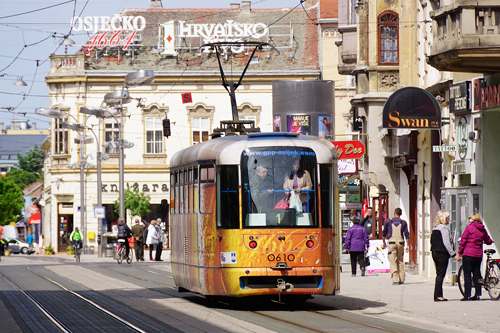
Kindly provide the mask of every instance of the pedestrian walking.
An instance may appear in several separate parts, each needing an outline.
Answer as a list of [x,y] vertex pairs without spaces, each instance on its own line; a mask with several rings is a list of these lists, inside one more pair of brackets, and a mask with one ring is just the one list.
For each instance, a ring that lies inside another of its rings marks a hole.
[[431,236],[431,247],[432,257],[434,261],[436,270],[436,275],[434,291],[434,302],[447,301],[447,299],[443,297],[443,290],[442,286],[448,265],[450,256],[455,258],[456,254],[453,248],[453,238],[449,226],[449,213],[444,211],[438,211],[436,216],[433,230]]
[[353,224],[347,231],[344,248],[345,252],[350,254],[351,268],[352,277],[356,276],[357,267],[357,263],[359,263],[361,271],[361,276],[365,276],[365,253],[369,246],[369,240],[368,235],[365,228],[359,224],[361,219],[357,216],[353,216],[351,220]]
[[[478,281],[482,278],[480,270],[483,253],[483,242],[490,246],[493,242],[481,221],[481,217],[479,213],[475,212],[469,218],[469,224],[465,229],[461,237],[458,254],[455,260],[459,261],[463,259],[464,287],[464,296],[460,301],[480,300],[482,284]],[[471,274],[472,272],[475,290],[475,295],[471,297],[472,282],[471,279]]]
[[144,232],[144,228],[141,224],[138,218],[137,220],[136,218],[134,226],[131,227],[133,233],[134,239],[134,244],[136,259],[136,261],[144,261],[144,241],[143,236]]
[[372,234],[373,228],[372,230],[373,222],[373,209],[372,207],[368,207],[363,217],[361,218],[360,223],[361,226],[365,227],[366,230],[369,236],[369,239],[372,239]]
[[161,226],[162,225],[162,221],[161,218],[157,218],[157,223],[155,227],[157,232],[158,239],[158,243],[156,246],[156,250],[155,261],[164,261],[160,259],[162,258],[161,257],[163,247],[164,237],[164,233]]
[[157,232],[155,227],[156,225],[156,221],[152,220],[148,228],[147,234],[147,238],[146,242],[149,247],[149,251],[150,261],[156,261],[154,260],[152,255],[153,251],[155,245],[158,244],[158,237]]
[[33,246],[34,238],[30,230],[27,235],[26,240],[28,244],[28,254],[29,256],[33,252]]
[[388,257],[390,264],[391,278],[394,285],[403,284],[405,280],[404,262],[403,260],[404,252],[410,251],[407,243],[405,248],[405,240],[408,242],[409,236],[408,226],[407,222],[401,219],[402,212],[401,208],[396,208],[394,211],[394,217],[386,220],[384,224],[384,228],[382,233],[383,239],[383,248],[387,247],[386,242],[386,237],[388,242]]

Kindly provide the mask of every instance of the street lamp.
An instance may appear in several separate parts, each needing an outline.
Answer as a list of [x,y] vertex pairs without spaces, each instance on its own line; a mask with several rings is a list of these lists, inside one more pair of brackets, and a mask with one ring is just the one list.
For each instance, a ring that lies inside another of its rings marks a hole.
[[119,191],[120,217],[125,218],[124,187],[124,149],[123,126],[123,104],[131,102],[130,93],[124,87],[142,85],[152,83],[154,79],[154,70],[140,70],[135,72],[129,73],[125,76],[124,82],[120,91],[115,91],[108,93],[104,96],[104,102],[108,105],[117,107],[119,112],[121,113],[121,120],[119,124],[120,133],[119,150]]

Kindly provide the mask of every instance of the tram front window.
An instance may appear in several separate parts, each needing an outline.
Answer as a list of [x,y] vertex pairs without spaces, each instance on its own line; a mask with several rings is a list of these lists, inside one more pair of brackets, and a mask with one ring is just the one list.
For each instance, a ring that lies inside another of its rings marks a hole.
[[[242,153],[241,160],[242,194],[242,216],[244,228],[261,227],[301,227],[308,228],[318,226],[317,216],[317,189],[316,170],[317,162],[315,152],[308,148],[268,147],[264,148],[249,148]],[[294,203],[290,200],[292,193],[296,198],[295,203],[297,208],[287,207]]]

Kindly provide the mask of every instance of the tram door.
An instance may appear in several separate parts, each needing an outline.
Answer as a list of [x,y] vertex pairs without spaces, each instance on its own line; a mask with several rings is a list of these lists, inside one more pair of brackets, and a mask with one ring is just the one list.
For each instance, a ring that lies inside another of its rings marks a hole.
[[[453,238],[455,251],[458,251],[461,236],[468,223],[468,217],[475,212],[482,213],[482,187],[478,186],[472,187],[442,188],[441,193],[441,209],[450,213],[450,228]],[[447,274],[457,274],[460,264],[453,258],[451,258],[451,265],[449,265]]]

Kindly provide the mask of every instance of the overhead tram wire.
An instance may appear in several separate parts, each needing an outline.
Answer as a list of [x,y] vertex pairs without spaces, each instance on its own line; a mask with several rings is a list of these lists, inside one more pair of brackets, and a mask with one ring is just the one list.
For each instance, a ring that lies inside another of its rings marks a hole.
[[28,14],[40,11],[51,8],[66,4],[71,2],[75,2],[76,5],[76,0],[69,0],[58,4],[57,4],[41,8],[34,10],[16,14],[0,17],[0,19],[2,19],[19,16]]

